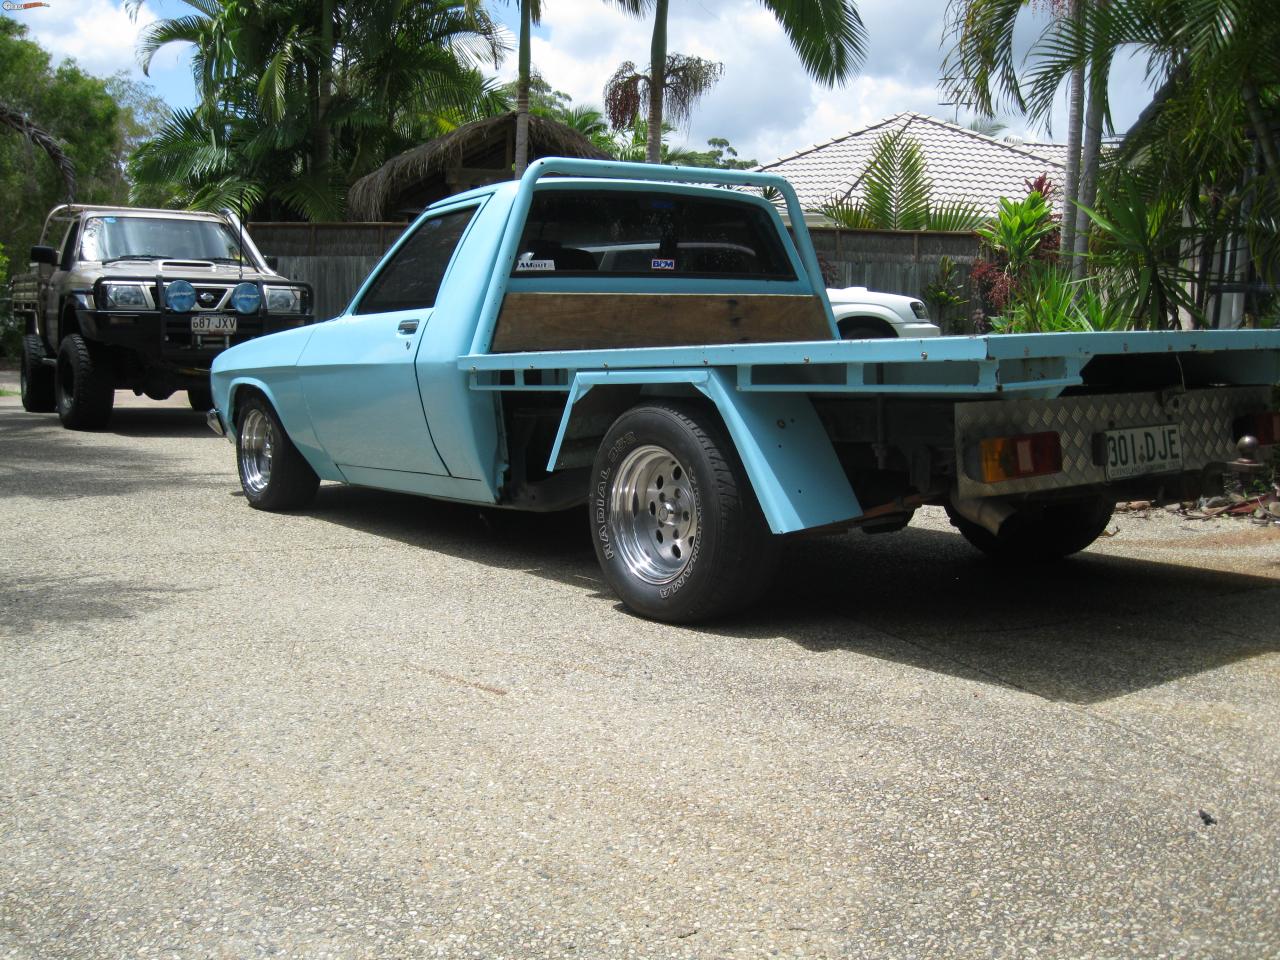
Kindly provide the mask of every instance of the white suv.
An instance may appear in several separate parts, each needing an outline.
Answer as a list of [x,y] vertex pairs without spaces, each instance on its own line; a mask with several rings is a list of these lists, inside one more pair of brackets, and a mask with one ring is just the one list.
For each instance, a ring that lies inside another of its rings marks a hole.
[[844,339],[913,338],[940,336],[940,328],[929,321],[925,304],[917,299],[902,295],[871,291],[864,287],[848,287],[827,290],[837,325]]

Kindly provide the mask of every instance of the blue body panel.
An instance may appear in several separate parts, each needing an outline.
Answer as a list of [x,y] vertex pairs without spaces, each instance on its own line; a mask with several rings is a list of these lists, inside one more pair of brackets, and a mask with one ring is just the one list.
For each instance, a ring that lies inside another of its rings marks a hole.
[[[1222,331],[1052,334],[839,341],[800,206],[790,185],[776,176],[727,171],[551,159],[535,162],[520,181],[474,190],[432,206],[415,222],[370,276],[343,315],[327,323],[256,339],[221,353],[212,367],[215,405],[234,433],[234,391],[251,386],[267,395],[297,446],[321,477],[456,500],[500,504],[508,469],[501,396],[522,392],[563,395],[564,407],[547,470],[553,470],[579,400],[595,387],[623,385],[701,393],[715,405],[741,457],[772,531],[785,533],[852,520],[863,513],[814,408],[812,396],[867,396],[958,399],[1051,398],[1082,382],[1082,369],[1096,356],[1173,353],[1203,380],[1242,385],[1280,382],[1280,331]],[[524,222],[535,192],[606,184],[609,189],[646,190],[656,181],[672,192],[708,192],[708,185],[776,188],[785,199],[796,236],[793,244],[773,205],[741,192],[730,196],[768,210],[797,276],[789,282],[667,278],[511,276]],[[810,342],[493,354],[488,352],[506,292],[603,292],[629,293],[784,294],[817,296],[826,311],[833,339]],[[431,308],[359,316],[357,306],[388,260],[425,219],[465,209],[475,210]],[[405,320],[417,321],[415,330],[401,330]]]

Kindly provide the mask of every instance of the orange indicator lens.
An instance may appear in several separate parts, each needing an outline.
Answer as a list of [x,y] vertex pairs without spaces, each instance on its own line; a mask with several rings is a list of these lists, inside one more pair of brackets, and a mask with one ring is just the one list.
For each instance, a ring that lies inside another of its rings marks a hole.
[[1054,431],[1034,434],[992,438],[981,441],[980,448],[983,478],[988,483],[1060,472],[1062,468],[1062,455],[1059,434]]

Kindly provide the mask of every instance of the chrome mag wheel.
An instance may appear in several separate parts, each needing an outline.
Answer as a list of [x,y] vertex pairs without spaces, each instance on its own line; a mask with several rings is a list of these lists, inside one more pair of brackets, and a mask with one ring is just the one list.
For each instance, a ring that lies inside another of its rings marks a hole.
[[689,564],[698,532],[698,507],[688,470],[671,452],[661,446],[649,444],[640,446],[630,452],[620,465],[610,496],[609,519],[620,556],[633,575],[650,584],[661,585],[676,580]]
[[242,481],[250,492],[257,495],[265,491],[271,480],[273,449],[275,440],[271,419],[258,408],[248,410],[241,425],[238,447]]

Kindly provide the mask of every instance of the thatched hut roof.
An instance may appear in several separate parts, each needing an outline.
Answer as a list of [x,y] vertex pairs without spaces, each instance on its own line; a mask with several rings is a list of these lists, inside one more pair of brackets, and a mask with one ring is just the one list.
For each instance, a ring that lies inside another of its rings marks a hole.
[[[348,193],[348,219],[377,220],[416,212],[436,200],[475,186],[511,179],[516,113],[511,113],[463,125],[448,134],[399,154],[371,173],[355,182]],[[547,156],[607,159],[588,139],[569,127],[548,118],[529,116],[529,160]]]

